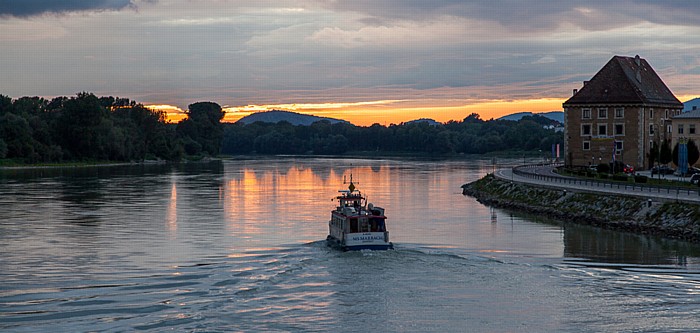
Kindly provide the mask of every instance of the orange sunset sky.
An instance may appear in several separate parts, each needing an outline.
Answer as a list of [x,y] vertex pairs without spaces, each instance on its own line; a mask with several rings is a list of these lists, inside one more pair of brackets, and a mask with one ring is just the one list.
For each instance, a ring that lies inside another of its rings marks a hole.
[[[421,118],[429,118],[441,122],[446,122],[452,120],[460,121],[472,113],[477,113],[486,120],[521,111],[541,112],[561,110],[563,99],[550,98],[546,99],[515,101],[491,101],[466,105],[428,105],[422,106],[403,101],[381,101],[362,103],[340,103],[306,104],[274,105],[253,105],[234,107],[222,107],[226,113],[224,122],[234,122],[243,117],[255,112],[262,112],[270,110],[285,110],[300,113],[346,120],[358,126],[369,126],[375,123],[382,125],[398,124],[404,122]],[[176,122],[186,117],[184,111],[177,107],[169,105],[149,105],[150,108],[166,111],[169,121]]]

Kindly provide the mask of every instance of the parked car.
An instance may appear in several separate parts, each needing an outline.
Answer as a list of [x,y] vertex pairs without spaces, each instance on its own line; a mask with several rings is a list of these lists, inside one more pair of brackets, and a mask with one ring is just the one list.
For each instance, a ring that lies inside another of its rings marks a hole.
[[700,173],[696,173],[690,177],[690,182],[691,184],[695,184],[700,185],[699,183],[700,177]]
[[623,172],[629,174],[633,174],[634,172],[634,167],[628,164],[626,164],[623,168]]
[[681,170],[677,170],[675,173],[674,171],[674,175],[681,177],[685,177],[694,175],[700,173],[700,169],[699,168],[691,167],[689,167],[685,174],[681,174],[680,171]]
[[675,171],[674,169],[666,165],[659,165],[661,166],[656,166],[651,169],[651,175],[659,174],[664,175],[670,175],[674,173]]

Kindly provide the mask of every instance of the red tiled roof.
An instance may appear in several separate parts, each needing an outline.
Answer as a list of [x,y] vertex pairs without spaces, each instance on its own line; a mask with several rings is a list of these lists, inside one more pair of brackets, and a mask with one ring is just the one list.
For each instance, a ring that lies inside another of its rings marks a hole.
[[595,104],[634,104],[659,105],[682,108],[683,104],[677,99],[645,59],[637,57],[614,56],[597,74],[574,95],[565,102],[563,106],[572,105]]

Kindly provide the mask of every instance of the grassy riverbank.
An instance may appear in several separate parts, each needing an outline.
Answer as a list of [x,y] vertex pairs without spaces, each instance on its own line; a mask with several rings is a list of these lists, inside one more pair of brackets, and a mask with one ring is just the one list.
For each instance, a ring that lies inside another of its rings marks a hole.
[[488,174],[481,179],[462,186],[463,194],[475,197],[479,202],[491,206],[512,209],[550,217],[570,222],[592,225],[610,229],[621,230],[698,242],[700,241],[700,206],[691,204],[674,202],[652,201],[650,206],[646,199],[631,196],[582,193],[542,188],[500,180]]

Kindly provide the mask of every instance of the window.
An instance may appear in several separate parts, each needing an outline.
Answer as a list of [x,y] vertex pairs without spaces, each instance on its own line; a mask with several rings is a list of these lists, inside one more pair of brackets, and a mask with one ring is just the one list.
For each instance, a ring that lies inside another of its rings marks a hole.
[[614,127],[614,135],[624,136],[624,124],[615,124]]
[[607,113],[608,109],[606,108],[598,108],[598,118],[601,119],[607,119]]
[[582,109],[582,119],[591,119],[591,109]]
[[615,141],[615,154],[617,155],[621,155],[623,148],[623,141]]
[[689,124],[688,133],[689,134],[696,134],[695,128],[695,124]]
[[650,124],[649,127],[649,135],[652,136],[654,135],[654,125]]
[[589,124],[582,124],[581,127],[581,135],[583,136],[587,136],[592,135],[591,129],[591,125]]
[[678,124],[678,129],[677,127],[678,133],[679,134],[684,134],[684,125],[682,124]]
[[649,110],[650,119],[653,119],[654,115],[654,110],[652,109]]
[[583,150],[590,150],[590,141],[583,141]]
[[665,119],[668,119],[669,117],[669,111],[667,108],[665,111]]
[[671,134],[672,132],[672,125],[667,125],[667,133]]
[[607,124],[599,124],[598,127],[598,135],[601,136],[607,136]]
[[624,118],[624,108],[615,108],[615,118]]

